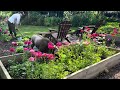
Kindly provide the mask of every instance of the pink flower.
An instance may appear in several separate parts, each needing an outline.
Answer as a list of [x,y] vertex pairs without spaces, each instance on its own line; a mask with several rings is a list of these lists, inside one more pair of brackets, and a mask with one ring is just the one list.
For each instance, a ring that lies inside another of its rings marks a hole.
[[107,40],[108,41],[110,41],[109,37]]
[[28,44],[28,40],[23,42],[25,43],[23,44]]
[[30,45],[32,44],[32,41],[29,41],[27,42],[29,46]]
[[2,28],[0,28],[0,32],[2,32]]
[[43,53],[42,56],[45,57],[49,54],[46,53]]
[[47,57],[49,60],[53,60],[54,59],[54,55],[52,54],[48,54]]
[[35,52],[32,48],[29,52],[32,54]]
[[17,42],[12,42],[13,47],[14,46],[17,46]]
[[39,52],[35,52],[34,55],[35,56],[38,58],[41,58],[42,56],[42,52],[38,51]]
[[28,48],[24,48],[24,51],[28,51],[29,49]]
[[112,30],[114,31],[112,32],[117,34],[118,32],[116,28],[115,28]]
[[32,62],[36,60],[35,59],[34,57],[30,57],[29,60],[30,61]]
[[87,28],[87,31],[90,31],[90,28]]
[[99,36],[105,37],[107,35],[103,34],[99,34]]
[[84,32],[84,30],[80,30],[80,32]]
[[70,45],[70,43],[68,42],[63,42],[64,45]]
[[93,33],[92,36],[94,38],[98,36],[98,34],[97,33]]
[[7,34],[8,32],[8,30],[6,30],[5,29],[4,34]]
[[10,49],[10,52],[15,52],[15,50],[12,46]]
[[96,39],[93,39],[94,42],[96,42]]
[[60,47],[58,46],[62,46],[62,43],[61,42],[57,42],[56,45],[56,46]]
[[50,49],[54,49],[55,48],[53,44],[54,43],[49,42],[48,45],[49,50]]

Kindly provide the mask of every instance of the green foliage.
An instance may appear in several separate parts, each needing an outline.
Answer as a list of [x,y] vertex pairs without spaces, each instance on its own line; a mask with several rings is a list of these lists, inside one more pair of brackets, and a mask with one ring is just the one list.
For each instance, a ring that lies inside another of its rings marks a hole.
[[16,53],[23,53],[23,46],[18,46],[16,49]]
[[1,24],[0,27],[2,31],[0,31],[0,40],[6,42],[11,40],[11,36],[10,38],[9,33],[7,26],[8,25]]
[[111,34],[112,33],[114,28],[119,28],[119,23],[117,22],[107,22],[105,25],[100,27],[97,31],[99,33],[104,33]]
[[96,25],[94,24],[98,23],[98,21],[99,21],[103,18],[105,17],[95,12],[89,11],[88,12],[82,13],[77,14],[73,15],[71,21],[72,19],[72,25],[76,27],[84,25]]
[[57,17],[46,17],[45,20],[45,26],[55,26],[59,24],[62,20],[61,18]]

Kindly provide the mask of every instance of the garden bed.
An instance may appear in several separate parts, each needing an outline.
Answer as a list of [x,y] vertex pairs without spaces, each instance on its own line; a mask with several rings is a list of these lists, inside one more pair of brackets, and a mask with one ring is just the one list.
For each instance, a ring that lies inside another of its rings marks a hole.
[[[64,78],[65,79],[88,79],[93,78],[101,72],[105,70],[106,69],[108,69],[114,66],[120,62],[120,53],[118,53],[116,54],[111,56],[99,62],[92,65],[91,65],[79,70],[79,71],[76,72],[71,74]],[[12,79],[12,78],[9,74],[6,68],[5,67],[8,63],[7,62],[8,58],[11,59],[15,58],[11,55],[7,56],[4,56],[0,58],[1,62],[0,60],[0,70],[1,78],[8,79]],[[20,54],[16,54],[18,60],[21,60],[21,55],[24,55],[22,53]],[[119,50],[116,51],[119,52]]]
[[17,41],[15,40],[11,40],[6,42],[0,41],[0,57],[3,56],[11,55],[12,53],[9,52],[10,47],[12,47],[12,44],[10,44],[14,41]]

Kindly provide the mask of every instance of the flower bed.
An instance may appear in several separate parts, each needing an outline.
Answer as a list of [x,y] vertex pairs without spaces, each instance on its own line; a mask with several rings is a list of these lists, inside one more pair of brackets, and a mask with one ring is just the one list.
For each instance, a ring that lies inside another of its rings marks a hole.
[[[15,55],[13,57],[11,56],[13,59],[6,59],[3,57],[1,59],[6,69],[7,72],[8,70],[9,76],[13,77],[11,78],[28,79],[60,79],[64,78],[69,75],[71,75],[75,72],[79,72],[79,70],[81,70],[88,66],[94,65],[95,63],[102,62],[101,60],[103,60],[108,57],[113,55],[114,54],[118,52],[116,51],[110,50],[103,46],[95,46],[94,43],[90,43],[86,41],[87,42],[81,42],[80,44],[76,44],[67,46],[63,46],[59,47],[59,48],[58,52],[54,55],[53,54],[49,54],[38,52],[34,52],[34,50],[26,51],[24,53],[22,57],[22,59],[16,58]],[[7,61],[8,61],[8,63],[4,63]],[[3,58],[5,59],[3,61]],[[9,56],[7,57],[8,58]],[[18,59],[20,60],[17,60]]]

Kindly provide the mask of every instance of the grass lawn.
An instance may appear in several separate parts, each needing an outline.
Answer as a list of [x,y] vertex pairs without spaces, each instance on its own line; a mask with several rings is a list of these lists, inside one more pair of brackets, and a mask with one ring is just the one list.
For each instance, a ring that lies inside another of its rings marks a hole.
[[[57,25],[56,27],[50,27],[38,26],[24,25],[21,26],[19,26],[19,31],[24,35],[28,36],[32,36],[32,35],[37,33],[40,32],[48,32],[49,29],[48,28],[58,29]],[[76,30],[76,27],[73,27],[70,29],[75,30]],[[19,34],[21,33],[17,32],[18,35],[21,35]]]

